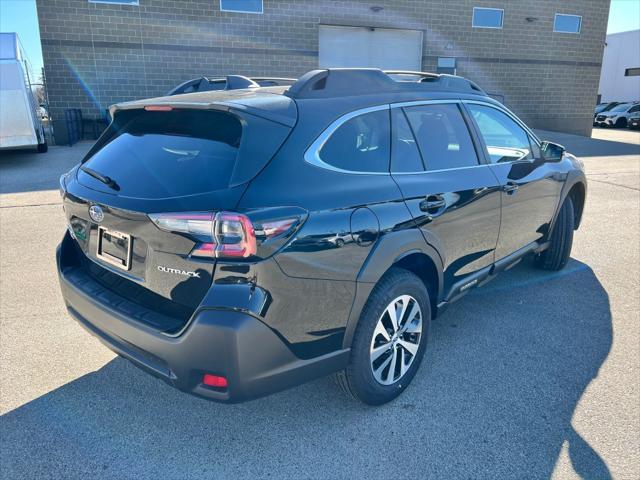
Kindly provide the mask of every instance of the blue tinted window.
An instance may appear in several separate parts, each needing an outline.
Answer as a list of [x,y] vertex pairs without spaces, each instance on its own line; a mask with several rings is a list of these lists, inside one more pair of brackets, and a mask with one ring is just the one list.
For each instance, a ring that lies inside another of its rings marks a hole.
[[582,18],[576,15],[556,14],[554,22],[554,32],[573,33],[580,33],[581,28],[581,24]]
[[263,4],[262,0],[220,0],[220,6],[221,10],[226,11],[230,11],[250,13],[263,13]]
[[503,17],[504,11],[501,9],[473,7],[473,19],[472,26],[478,28],[502,28],[503,24]]

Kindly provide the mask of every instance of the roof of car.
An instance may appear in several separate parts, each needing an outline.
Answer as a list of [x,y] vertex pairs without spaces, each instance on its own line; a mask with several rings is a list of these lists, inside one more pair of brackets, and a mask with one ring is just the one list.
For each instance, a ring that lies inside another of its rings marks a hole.
[[297,113],[296,102],[301,101],[323,99],[327,101],[322,103],[330,109],[332,105],[341,110],[348,104],[350,108],[355,106],[399,102],[414,100],[426,100],[433,98],[470,96],[488,98],[487,94],[474,83],[462,77],[421,72],[405,71],[384,71],[377,69],[329,69],[309,71],[290,86],[258,87],[208,91],[152,98],[117,104],[109,109],[113,116],[117,111],[155,106],[171,106],[175,108],[222,108],[239,110],[290,126],[296,125]]

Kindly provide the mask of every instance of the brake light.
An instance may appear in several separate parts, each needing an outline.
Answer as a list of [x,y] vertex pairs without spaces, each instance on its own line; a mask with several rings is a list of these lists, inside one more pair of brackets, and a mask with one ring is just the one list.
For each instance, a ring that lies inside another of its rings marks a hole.
[[144,110],[149,111],[172,111],[173,107],[169,105],[150,105],[144,107]]
[[202,383],[207,386],[217,388],[228,388],[228,382],[226,378],[222,376],[220,376],[209,374],[204,374],[203,377]]
[[199,242],[191,252],[191,256],[210,258],[245,258],[255,255],[257,250],[257,243],[254,228],[249,218],[243,214],[228,212],[189,212],[185,213],[155,214],[149,215],[150,219],[160,228],[165,231],[185,233],[196,238]]

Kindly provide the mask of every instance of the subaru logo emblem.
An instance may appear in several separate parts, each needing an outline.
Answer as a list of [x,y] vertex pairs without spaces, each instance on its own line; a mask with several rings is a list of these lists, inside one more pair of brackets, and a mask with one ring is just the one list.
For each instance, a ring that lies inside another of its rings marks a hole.
[[94,222],[99,223],[104,219],[104,215],[103,211],[101,207],[97,205],[94,205],[89,208],[89,215]]

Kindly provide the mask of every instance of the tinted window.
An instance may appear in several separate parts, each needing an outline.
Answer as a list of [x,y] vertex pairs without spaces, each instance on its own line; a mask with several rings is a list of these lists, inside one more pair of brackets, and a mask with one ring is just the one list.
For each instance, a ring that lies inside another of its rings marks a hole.
[[357,116],[343,123],[329,138],[320,151],[320,157],[325,163],[344,170],[363,172],[389,172],[390,138],[389,111],[385,109]]
[[502,28],[503,24],[503,10],[501,9],[475,7],[473,10],[473,17],[472,26],[478,28]]
[[554,21],[554,31],[564,33],[580,33],[581,28],[581,24],[582,18],[576,15],[556,14]]
[[[113,126],[117,129],[105,145],[85,162],[85,166],[113,179],[119,186],[123,195],[145,198],[163,198],[201,193],[226,188],[234,169],[242,132],[241,124],[235,117],[223,112],[183,110],[147,112],[143,110],[132,110],[119,113]],[[83,182],[96,181],[83,177]]]
[[221,10],[226,11],[240,12],[249,13],[263,13],[263,4],[262,0],[220,0],[220,6]]
[[415,135],[427,171],[473,166],[478,164],[477,157],[467,126],[456,104],[441,104],[410,107],[405,109],[408,118]]
[[625,112],[628,110],[631,105],[629,104],[620,104],[611,109],[611,112]]
[[629,113],[640,111],[640,106],[636,106],[632,107],[629,111]]
[[405,115],[402,109],[398,108],[391,109],[393,134],[392,153],[391,168],[392,172],[418,172],[424,170],[422,160],[415,139]]
[[629,68],[625,69],[625,76],[640,76],[640,67],[636,68]]
[[504,113],[494,108],[475,104],[469,104],[468,107],[477,124],[488,150],[489,156],[492,163],[506,162],[532,158],[531,151],[531,147],[527,133],[512,119]]

